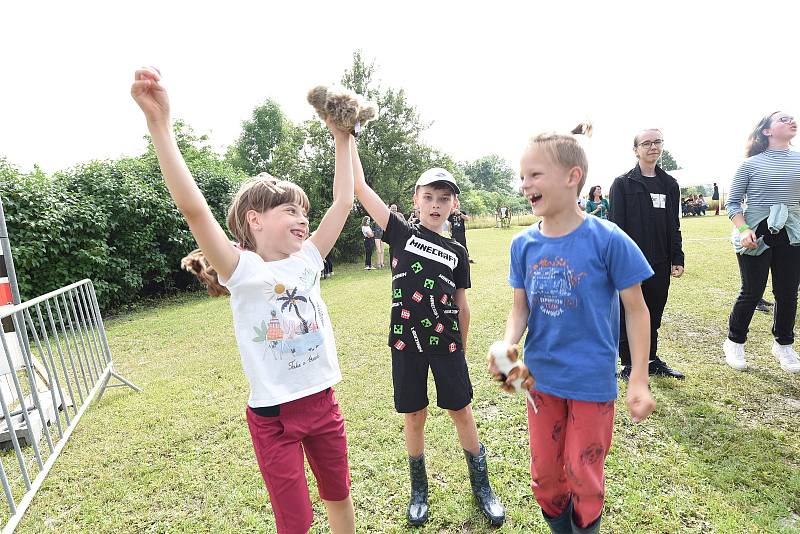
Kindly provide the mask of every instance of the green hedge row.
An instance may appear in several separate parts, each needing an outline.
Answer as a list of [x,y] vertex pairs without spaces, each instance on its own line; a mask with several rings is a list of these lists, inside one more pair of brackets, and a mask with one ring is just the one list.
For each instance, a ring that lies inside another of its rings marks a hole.
[[[154,160],[145,156],[114,161],[95,161],[49,177],[40,173],[20,174],[6,164],[0,174],[0,197],[3,203],[21,295],[26,300],[84,278],[92,278],[101,304],[104,309],[120,307],[147,296],[156,295],[186,287],[192,279],[179,269],[180,258],[196,246],[185,222],[172,203]],[[217,218],[224,222],[225,209],[242,178],[239,172],[221,165],[206,167],[192,169]]]
[[[104,310],[117,309],[146,297],[161,295],[189,287],[199,288],[193,277],[180,269],[180,259],[197,246],[186,223],[170,198],[151,148],[144,156],[110,161],[96,161],[50,176],[37,172],[22,174],[0,158],[0,199],[3,203],[21,295],[27,300],[84,278],[92,279],[96,287],[99,303]],[[192,173],[217,219],[225,228],[225,216],[230,200],[246,176],[212,153],[181,141],[179,135],[179,143]],[[333,254],[336,261],[349,260],[364,254],[358,212],[348,222]],[[310,215],[312,230],[316,226],[330,203],[320,200],[312,208]],[[330,184],[308,183],[306,187],[325,191],[309,191],[310,196],[330,195]]]

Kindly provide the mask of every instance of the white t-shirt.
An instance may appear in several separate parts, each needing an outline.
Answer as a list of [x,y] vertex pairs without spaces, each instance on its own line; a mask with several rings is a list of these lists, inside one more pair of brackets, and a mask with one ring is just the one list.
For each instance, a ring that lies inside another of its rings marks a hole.
[[300,252],[282,260],[267,262],[254,252],[242,251],[236,268],[228,281],[219,276],[219,282],[230,290],[234,327],[244,372],[250,384],[250,395],[248,403],[251,407],[272,406],[301,398],[323,390],[339,382],[341,378],[332,327],[327,308],[321,297],[319,278],[324,264],[319,252],[311,240],[306,240]]

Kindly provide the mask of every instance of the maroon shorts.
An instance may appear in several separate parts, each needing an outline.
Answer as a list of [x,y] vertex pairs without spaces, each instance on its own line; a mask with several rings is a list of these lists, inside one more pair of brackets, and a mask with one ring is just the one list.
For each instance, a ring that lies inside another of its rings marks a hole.
[[320,498],[330,501],[340,501],[348,498],[351,482],[349,472],[344,421],[332,388],[280,405],[280,414],[273,417],[257,415],[251,408],[247,408],[247,420],[260,470],[266,484],[279,533],[306,533],[314,519],[304,467],[305,455],[316,479]]

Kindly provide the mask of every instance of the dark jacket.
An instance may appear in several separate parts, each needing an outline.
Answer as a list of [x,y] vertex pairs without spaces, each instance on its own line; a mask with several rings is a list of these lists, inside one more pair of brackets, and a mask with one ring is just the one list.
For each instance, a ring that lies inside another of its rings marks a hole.
[[[632,170],[616,178],[612,184],[609,195],[610,207],[608,219],[616,224],[630,236],[643,252],[648,261],[652,264],[654,241],[652,235],[655,227],[654,220],[655,212],[650,195],[638,164]],[[667,242],[671,255],[670,259],[671,265],[684,265],[684,254],[682,250],[682,239],[680,229],[680,189],[676,180],[656,165],[656,173],[667,186],[666,202],[668,235]]]

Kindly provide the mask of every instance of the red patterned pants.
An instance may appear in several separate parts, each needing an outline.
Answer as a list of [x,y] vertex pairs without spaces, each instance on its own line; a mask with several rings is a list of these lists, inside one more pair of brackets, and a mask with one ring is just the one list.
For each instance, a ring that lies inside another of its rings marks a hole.
[[593,523],[601,514],[604,500],[604,462],[610,448],[613,429],[614,401],[602,402],[589,402],[561,398],[537,391],[531,391],[538,410],[536,414],[528,404],[528,415],[531,455],[531,487],[542,510],[550,517],[557,517],[565,510],[571,498],[573,505],[573,515],[577,525],[584,528]]

